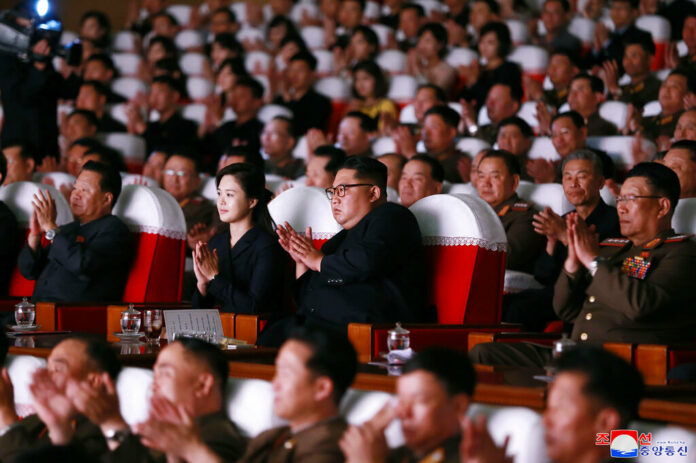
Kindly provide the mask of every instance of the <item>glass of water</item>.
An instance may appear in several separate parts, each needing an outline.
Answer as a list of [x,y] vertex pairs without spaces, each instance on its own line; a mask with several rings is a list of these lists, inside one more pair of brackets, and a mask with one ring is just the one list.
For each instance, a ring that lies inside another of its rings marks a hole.
[[121,326],[123,334],[134,334],[139,332],[141,324],[141,313],[131,304],[127,310],[121,313]]
[[147,340],[154,343],[158,342],[162,331],[163,324],[162,309],[145,309],[143,316],[143,326]]

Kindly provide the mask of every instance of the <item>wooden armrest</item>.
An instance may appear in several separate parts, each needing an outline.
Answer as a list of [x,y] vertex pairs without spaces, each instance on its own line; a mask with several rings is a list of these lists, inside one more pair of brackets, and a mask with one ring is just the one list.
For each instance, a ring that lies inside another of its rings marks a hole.
[[234,321],[235,326],[234,337],[237,339],[246,341],[250,344],[256,344],[259,334],[274,314],[237,314]]
[[667,373],[676,366],[683,363],[696,361],[696,343],[677,343],[673,344],[639,344],[635,346],[634,363],[635,367],[640,371],[643,376],[645,383],[649,385],[663,385],[667,384]]
[[634,363],[634,357],[635,345],[631,343],[614,342],[610,342],[603,345],[604,349],[613,353],[622,358],[628,362],[632,364]]
[[561,333],[529,332],[473,332],[469,334],[468,343],[469,352],[476,344],[491,342],[529,342],[551,346],[553,342],[561,337]]

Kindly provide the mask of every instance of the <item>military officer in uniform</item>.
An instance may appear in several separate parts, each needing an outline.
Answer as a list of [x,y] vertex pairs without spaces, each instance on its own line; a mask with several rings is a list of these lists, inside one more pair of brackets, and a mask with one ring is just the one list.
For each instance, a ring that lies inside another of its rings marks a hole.
[[657,99],[661,81],[649,70],[655,53],[655,47],[652,37],[636,37],[625,42],[623,64],[625,71],[631,78],[631,82],[620,87],[617,82],[620,75],[605,62],[605,84],[614,98],[627,103],[632,103],[636,108],[641,108],[647,103]]
[[[696,264],[696,244],[690,239],[692,235],[677,235],[671,227],[671,219],[679,197],[680,189],[678,177],[671,169],[656,163],[642,163],[635,166],[628,174],[617,203],[621,232],[625,239],[610,239],[598,244],[596,236],[573,213],[567,216],[569,235],[568,257],[556,284],[553,304],[555,312],[562,320],[574,324],[572,339],[580,343],[599,345],[609,342],[652,343],[670,343],[692,340],[696,322],[696,290],[690,273]],[[549,349],[522,343],[518,345],[492,343],[476,346],[470,353],[472,360],[479,363],[542,366],[551,358]]]
[[274,393],[273,406],[275,415],[287,421],[288,425],[274,428],[262,433],[251,441],[242,457],[220,460],[193,424],[185,418],[174,422],[151,421],[138,428],[138,432],[145,440],[147,444],[189,461],[204,462],[235,461],[239,463],[341,463],[345,460],[337,442],[347,428],[347,423],[339,414],[339,404],[344,394],[353,381],[357,367],[357,354],[346,337],[320,330],[302,328],[293,332],[278,352],[275,363],[275,373],[272,383]]
[[509,249],[507,256],[506,268],[529,273],[533,272],[534,262],[543,249],[545,244],[544,237],[534,232],[532,221],[536,211],[531,204],[520,199],[516,192],[520,179],[520,166],[517,157],[510,153],[502,150],[490,150],[483,157],[479,164],[477,186],[479,196],[487,202],[493,208],[500,218],[506,233]]

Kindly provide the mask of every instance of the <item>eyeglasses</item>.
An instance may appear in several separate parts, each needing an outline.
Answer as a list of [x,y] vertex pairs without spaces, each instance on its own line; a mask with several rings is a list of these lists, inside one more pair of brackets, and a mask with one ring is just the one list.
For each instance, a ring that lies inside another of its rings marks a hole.
[[183,171],[181,170],[177,171],[172,169],[167,169],[163,171],[164,175],[170,176],[185,177],[191,175],[191,173],[187,171]]
[[346,192],[346,188],[362,186],[367,186],[371,187],[375,184],[358,183],[360,184],[340,184],[335,187],[331,188],[326,188],[325,191],[329,200],[333,198],[334,194],[339,197],[344,197]]
[[636,199],[643,198],[656,199],[663,198],[663,196],[651,195],[622,195],[616,197],[616,203],[618,204],[622,202],[631,203],[633,203]]

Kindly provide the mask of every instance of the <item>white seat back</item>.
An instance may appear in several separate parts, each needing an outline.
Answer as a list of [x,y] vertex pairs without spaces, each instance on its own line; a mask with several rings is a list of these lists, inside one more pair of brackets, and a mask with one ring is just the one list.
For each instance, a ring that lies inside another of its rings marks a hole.
[[189,76],[200,76],[204,73],[208,59],[206,56],[201,53],[192,53],[184,53],[179,60],[179,65],[183,73]]
[[283,224],[287,221],[295,230],[301,233],[308,227],[312,227],[314,240],[325,240],[339,232],[341,228],[334,218],[331,209],[330,202],[322,189],[313,187],[298,186],[289,189],[274,198],[268,205],[269,212],[276,224]]
[[[604,151],[612,158],[617,170],[627,170],[634,166],[633,149],[634,137],[630,136],[609,136],[605,137],[587,137],[587,147],[598,149]],[[656,153],[656,145],[650,140],[643,138],[642,143],[642,150],[647,153],[651,157]]]
[[562,185],[555,183],[547,183],[545,184],[537,184],[533,185],[528,189],[524,187],[517,190],[518,195],[523,199],[532,203],[540,209],[546,207],[550,207],[557,215],[562,215],[575,209],[568,201],[564,194]]
[[186,26],[189,24],[193,6],[182,4],[169,5],[166,9],[167,13],[171,14],[177,21],[180,26]]
[[552,161],[556,161],[561,159],[552,142],[550,137],[535,137],[528,154],[528,159],[546,159]]
[[59,190],[53,186],[31,182],[15,182],[0,188],[0,200],[3,201],[14,214],[20,226],[27,227],[29,223],[33,209],[32,201],[35,194],[40,190],[47,191],[55,202],[57,215],[56,220],[56,224],[61,226],[74,220],[69,203]]
[[315,84],[315,90],[321,94],[332,100],[344,101],[350,99],[350,84],[345,80],[338,77],[325,77],[318,80]]
[[135,53],[115,53],[111,55],[115,67],[119,75],[124,76],[136,76],[138,72],[142,60],[141,56]]
[[399,119],[400,123],[405,124],[415,124],[418,122],[415,113],[415,109],[413,104],[409,104],[403,107],[399,115]]
[[690,234],[696,234],[696,198],[683,198],[678,201],[672,220],[672,227],[677,233]]
[[302,38],[307,46],[310,50],[314,50],[325,49],[324,38],[324,31],[322,27],[316,26],[306,26],[301,29],[300,33]]
[[113,80],[111,87],[113,92],[129,100],[134,98],[138,93],[147,94],[148,88],[144,81],[134,77],[123,77]]
[[394,140],[390,137],[380,137],[376,139],[372,143],[372,151],[375,156],[379,156],[384,154],[396,152],[396,144]]
[[486,141],[478,138],[470,137],[466,137],[460,139],[456,144],[456,149],[463,152],[467,153],[472,158],[478,154],[482,150],[491,148],[490,144]]
[[149,187],[159,187],[159,185],[155,179],[145,176],[138,174],[133,174],[121,172],[122,186],[131,185],[143,185]]
[[375,61],[380,67],[384,71],[391,74],[398,74],[406,72],[406,54],[399,50],[383,50],[377,57]]
[[206,105],[201,103],[193,103],[187,105],[182,108],[181,113],[183,118],[192,120],[201,125],[204,122],[207,109]]
[[293,119],[293,114],[291,110],[284,106],[279,105],[275,104],[268,104],[263,106],[262,106],[257,116],[258,119],[265,124],[271,121],[273,118],[281,116]]
[[118,52],[134,52],[138,49],[140,41],[139,36],[135,33],[131,31],[127,31],[123,30],[118,32],[114,37],[113,42],[113,49]]
[[178,49],[182,50],[197,49],[201,48],[205,45],[205,41],[203,36],[200,32],[193,30],[181,30],[176,36],[174,40],[176,45]]
[[410,102],[415,96],[418,87],[418,83],[416,79],[409,75],[393,75],[391,79],[387,97],[397,102]]
[[599,106],[599,114],[603,119],[607,120],[615,125],[620,132],[626,126],[628,111],[628,104],[620,101],[606,101]]
[[193,100],[201,100],[206,98],[214,93],[215,85],[212,81],[204,77],[189,77],[186,82],[186,86],[189,97]]
[[105,134],[100,134],[99,137],[104,144],[120,152],[127,164],[142,165],[144,164],[146,155],[146,146],[144,138],[139,136],[126,133],[107,133]]
[[75,177],[67,173],[63,172],[35,172],[33,176],[33,181],[35,182],[53,186],[58,189],[64,186],[71,188],[73,187],[75,181]]
[[450,50],[450,52],[446,55],[445,60],[449,65],[456,69],[460,66],[469,66],[473,61],[478,59],[478,54],[474,51],[468,48],[462,47],[458,47]]

